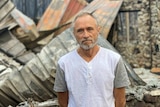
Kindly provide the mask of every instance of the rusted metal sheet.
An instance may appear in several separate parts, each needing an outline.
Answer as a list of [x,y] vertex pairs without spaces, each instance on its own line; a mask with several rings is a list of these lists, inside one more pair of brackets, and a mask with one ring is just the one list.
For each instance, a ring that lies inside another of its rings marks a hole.
[[46,10],[44,14],[38,23],[37,28],[39,31],[44,31],[53,29],[58,26],[59,23],[62,17],[69,2],[69,0],[53,0],[50,4]]
[[66,23],[67,21],[71,19],[71,18],[75,16],[76,13],[77,15],[77,13],[88,5],[86,1],[82,0],[71,0],[69,5],[68,6],[64,15],[59,24],[60,27],[59,30],[55,31],[54,36],[54,37],[62,32],[66,29],[70,27],[70,23]]
[[35,24],[32,20],[33,19],[31,19],[23,14],[23,13],[18,10],[19,9],[14,8],[14,4],[9,0],[1,0],[0,3],[0,29],[6,28],[6,27],[10,29],[16,26],[17,25],[19,25],[24,31],[25,32],[29,34],[31,41],[32,41],[39,37],[39,32],[38,34],[37,28]]
[[11,13],[11,15],[20,26],[24,31],[30,34],[30,38],[32,41],[38,38],[39,36],[39,32],[38,34],[37,28],[33,20],[26,16],[21,12],[17,9],[14,9]]
[[53,29],[64,23],[73,16],[79,11],[86,6],[87,2],[84,1],[86,0],[52,0],[51,4],[49,6],[46,10],[44,14],[40,20],[37,26],[37,29],[40,31],[52,30]]
[[77,13],[84,8],[87,4],[88,3],[84,0],[70,0],[69,4],[68,5],[62,18],[59,24],[60,26],[64,24]]
[[120,0],[118,1],[106,1],[101,4],[103,4],[100,9],[97,9],[94,13],[98,20],[101,28],[101,33],[106,39],[108,35],[111,27],[115,19],[120,8],[123,1],[124,0]]
[[[112,25],[117,15],[123,1],[124,0],[117,0],[113,1],[113,0],[112,1],[106,0],[94,0],[83,9],[80,11],[79,12],[84,12],[84,11],[86,12],[93,13],[93,14],[97,19],[99,23],[99,25],[101,28],[101,29],[100,33],[106,38],[107,38]],[[56,32],[58,32],[57,34],[61,33],[64,30],[70,27],[69,26],[68,24],[67,26],[63,27]],[[71,23],[74,18],[77,15],[74,15],[70,20],[66,22],[66,24],[69,23]],[[78,12],[76,13],[78,14]]]

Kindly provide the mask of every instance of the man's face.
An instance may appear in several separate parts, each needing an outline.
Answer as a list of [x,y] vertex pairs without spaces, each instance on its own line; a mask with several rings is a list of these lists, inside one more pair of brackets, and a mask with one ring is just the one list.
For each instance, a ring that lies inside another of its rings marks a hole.
[[85,16],[82,16],[76,19],[74,26],[74,33],[75,37],[80,45],[80,47],[86,50],[93,48],[97,43],[97,40],[99,32],[99,28],[97,24],[95,19],[92,17],[88,15],[83,15]]

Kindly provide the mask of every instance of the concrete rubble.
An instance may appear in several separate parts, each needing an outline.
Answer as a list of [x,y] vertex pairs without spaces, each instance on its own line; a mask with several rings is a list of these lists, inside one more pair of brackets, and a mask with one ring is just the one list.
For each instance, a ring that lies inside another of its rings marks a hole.
[[[127,107],[160,107],[160,75],[156,74],[150,72],[152,68],[159,67],[159,51],[155,49],[155,46],[159,46],[159,37],[156,31],[157,24],[151,27],[152,33],[149,32],[151,21],[149,24],[149,12],[148,12],[150,4],[150,0],[119,0],[115,1],[103,0],[89,0],[88,4],[85,0],[75,0],[78,7],[76,11],[68,13],[67,10],[74,3],[69,0],[64,0],[62,7],[57,8],[57,4],[59,4],[59,0],[53,0],[40,20],[37,26],[35,24],[31,19],[18,11],[14,6],[10,0],[2,0],[0,3],[0,7],[3,6],[0,12],[4,14],[0,16],[0,100],[0,107],[58,107],[58,103],[56,94],[53,90],[54,81],[56,70],[56,66],[58,58],[68,52],[74,49],[78,46],[72,33],[70,28],[70,24],[75,15],[79,12],[83,11],[87,11],[94,14],[98,19],[102,28],[100,37],[98,42],[102,47],[108,48],[121,54],[124,58],[124,62],[130,79],[132,84],[126,89]],[[139,27],[138,29],[139,33],[137,38],[135,38],[128,43],[124,42],[127,37],[120,36],[116,38],[115,47],[106,40],[119,10],[124,11],[128,10],[131,11],[139,11],[138,14]],[[159,11],[156,9],[159,9],[159,4],[155,9],[156,0],[151,3],[152,9],[151,8],[152,18],[152,23],[156,23],[159,19],[158,20]],[[6,2],[6,5],[10,5],[8,9],[8,13],[3,13]],[[53,21],[57,19],[47,17],[51,15],[59,18],[55,21]],[[150,34],[153,39],[153,45],[150,44]],[[135,51],[136,48],[139,54],[132,54],[133,50]],[[50,26],[50,22],[54,23],[54,26]],[[153,17],[157,15],[157,19]],[[57,10],[55,10],[54,5]],[[138,37],[138,42],[136,41]]]
[[150,69],[140,68],[136,68],[134,69],[137,75],[139,75],[140,78],[142,78],[142,80],[146,82],[146,85],[144,86],[131,86],[127,88],[126,93],[127,103],[128,107],[159,107],[160,105],[160,99],[159,101],[160,95],[160,75],[154,74],[150,72]]

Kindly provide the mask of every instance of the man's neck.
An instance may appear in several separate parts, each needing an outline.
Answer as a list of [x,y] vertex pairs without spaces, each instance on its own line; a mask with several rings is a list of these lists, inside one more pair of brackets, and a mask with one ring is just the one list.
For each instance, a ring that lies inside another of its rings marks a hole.
[[91,49],[87,50],[85,50],[81,48],[80,48],[77,50],[79,55],[85,60],[88,62],[91,61],[98,52],[100,47],[97,45]]

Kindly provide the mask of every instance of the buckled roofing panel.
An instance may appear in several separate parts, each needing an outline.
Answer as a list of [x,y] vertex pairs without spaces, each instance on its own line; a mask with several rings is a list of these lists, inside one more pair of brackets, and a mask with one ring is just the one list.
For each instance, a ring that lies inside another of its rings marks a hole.
[[[108,34],[113,23],[117,15],[123,1],[124,0],[111,0],[113,1],[109,0],[95,0],[92,2],[82,10],[79,12],[86,12],[93,13],[93,14],[97,19],[101,28],[101,33],[106,39],[108,35]],[[73,21],[73,18],[72,19]]]
[[[107,0],[94,0],[83,9],[80,11],[76,13],[78,14],[80,12],[86,12],[93,13],[94,15],[97,19],[101,28],[101,32],[100,32],[106,39],[108,35],[108,34],[113,23],[117,15],[123,1],[124,0],[111,0],[113,1]],[[59,34],[65,30],[66,29],[70,27],[68,24],[71,22],[72,22],[72,21],[76,15],[74,15],[70,20],[66,22],[67,26],[62,27],[62,28],[57,31],[56,30],[55,37],[58,33]]]
[[0,14],[1,12],[0,18],[0,22],[6,17],[7,17],[14,8],[14,4],[9,0],[1,0],[0,3]]
[[38,30],[41,31],[51,30],[57,27],[58,27],[59,24],[63,24],[65,22],[73,16],[79,11],[86,6],[87,2],[84,1],[86,0],[53,0],[49,6],[40,20],[37,26]]

